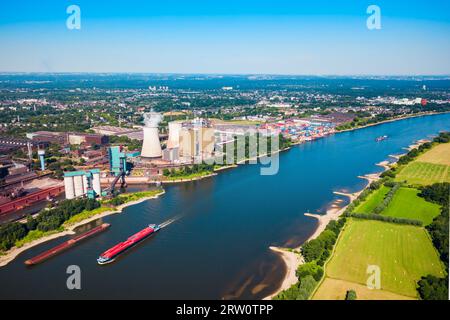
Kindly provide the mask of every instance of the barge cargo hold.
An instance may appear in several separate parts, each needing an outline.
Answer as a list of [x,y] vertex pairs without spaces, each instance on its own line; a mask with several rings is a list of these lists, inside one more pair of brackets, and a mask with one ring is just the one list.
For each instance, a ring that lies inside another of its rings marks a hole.
[[110,224],[104,222],[103,224],[92,229],[73,238],[53,248],[42,253],[35,257],[25,261],[25,265],[35,265],[44,261],[72,247],[82,241],[100,232],[104,231],[110,227]]
[[128,249],[132,247],[145,239],[151,235],[156,232],[162,228],[158,225],[152,224],[130,237],[125,241],[118,244],[101,254],[97,260],[98,264],[102,265],[110,263],[114,261],[116,257]]

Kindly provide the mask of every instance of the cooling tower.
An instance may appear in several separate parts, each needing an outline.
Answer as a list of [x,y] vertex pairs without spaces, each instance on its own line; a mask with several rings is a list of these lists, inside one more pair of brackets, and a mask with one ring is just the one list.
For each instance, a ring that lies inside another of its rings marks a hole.
[[141,156],[147,158],[157,158],[162,156],[162,151],[159,138],[158,129],[159,128],[156,128],[144,127],[144,138]]
[[152,112],[144,115],[144,119],[145,125],[144,130],[144,136],[143,145],[142,149],[141,156],[145,158],[157,158],[162,157],[162,151],[158,131],[158,123],[162,120],[162,116],[157,113]]
[[182,123],[180,122],[169,122],[168,126],[169,128],[169,136],[167,144],[167,148],[169,149],[173,149],[174,148],[179,147],[180,135],[180,134],[182,127]]

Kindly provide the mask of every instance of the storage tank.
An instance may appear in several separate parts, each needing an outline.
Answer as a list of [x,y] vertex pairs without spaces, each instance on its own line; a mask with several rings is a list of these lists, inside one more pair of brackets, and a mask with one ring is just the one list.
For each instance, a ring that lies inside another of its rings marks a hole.
[[84,195],[83,177],[82,175],[78,175],[80,176],[73,176],[74,184],[75,197],[79,197]]
[[73,177],[64,177],[65,193],[66,199],[74,199],[75,197],[74,184]]
[[93,188],[95,192],[98,196],[101,196],[101,190],[100,177],[100,173],[93,173]]
[[41,167],[41,171],[45,171],[46,168],[45,163],[45,150],[38,150],[38,154],[40,162]]

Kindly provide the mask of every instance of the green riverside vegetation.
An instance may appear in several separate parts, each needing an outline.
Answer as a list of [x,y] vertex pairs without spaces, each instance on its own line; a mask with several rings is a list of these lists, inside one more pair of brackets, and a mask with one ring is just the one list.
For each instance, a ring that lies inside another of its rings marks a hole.
[[[33,240],[36,240],[37,235],[43,235],[47,232],[58,231],[64,222],[68,220],[72,217],[86,210],[88,211],[96,209],[100,207],[100,203],[98,201],[90,199],[74,199],[72,200],[64,200],[55,208],[42,210],[39,215],[35,218],[28,216],[26,223],[14,222],[5,224],[0,227],[0,251],[6,251],[15,245],[17,241],[22,240],[31,232],[35,230],[40,231],[32,233],[29,237]],[[18,244],[23,244],[24,240]]]
[[26,223],[16,222],[12,222],[5,224],[0,227],[0,253],[3,253],[15,246],[20,247],[27,243],[58,232],[64,231],[65,228],[93,217],[104,212],[116,210],[115,206],[149,197],[152,197],[162,193],[163,189],[158,189],[127,194],[121,194],[112,199],[108,200],[97,201],[92,199],[86,199],[82,198],[62,201],[57,207],[48,210],[46,209],[42,210],[36,218],[28,215]]
[[[442,133],[431,142],[423,144],[400,158],[396,165],[382,174],[381,179],[370,184],[346,209],[343,216],[336,221],[331,221],[325,230],[319,237],[304,244],[300,250],[306,262],[296,270],[300,281],[290,288],[278,294],[274,299],[282,300],[301,299],[309,299],[313,293],[318,293],[317,285],[322,284],[324,279],[343,279],[341,283],[348,284],[344,297],[349,300],[356,299],[356,291],[351,287],[353,282],[357,288],[367,280],[366,265],[375,264],[382,268],[383,276],[382,289],[373,296],[380,298],[392,298],[397,294],[396,298],[448,299],[449,197],[450,183],[442,181],[442,174],[437,174],[432,170],[423,170],[421,181],[405,178],[416,159],[437,144],[450,142],[450,132]],[[370,290],[364,292],[366,297],[370,297]],[[335,286],[332,290],[342,290],[342,287]]]

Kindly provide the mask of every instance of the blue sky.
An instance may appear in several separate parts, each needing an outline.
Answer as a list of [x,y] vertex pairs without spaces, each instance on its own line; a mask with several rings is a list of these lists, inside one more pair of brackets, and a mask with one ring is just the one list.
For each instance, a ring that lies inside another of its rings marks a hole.
[[[295,0],[239,0],[183,0],[145,1],[39,0],[0,1],[0,72],[130,72],[181,73],[254,73],[287,74],[450,74],[450,1],[434,0],[381,0]],[[368,30],[366,26],[367,6],[375,4],[381,8],[382,30]],[[66,8],[74,3],[81,8],[81,30],[66,29]]]

